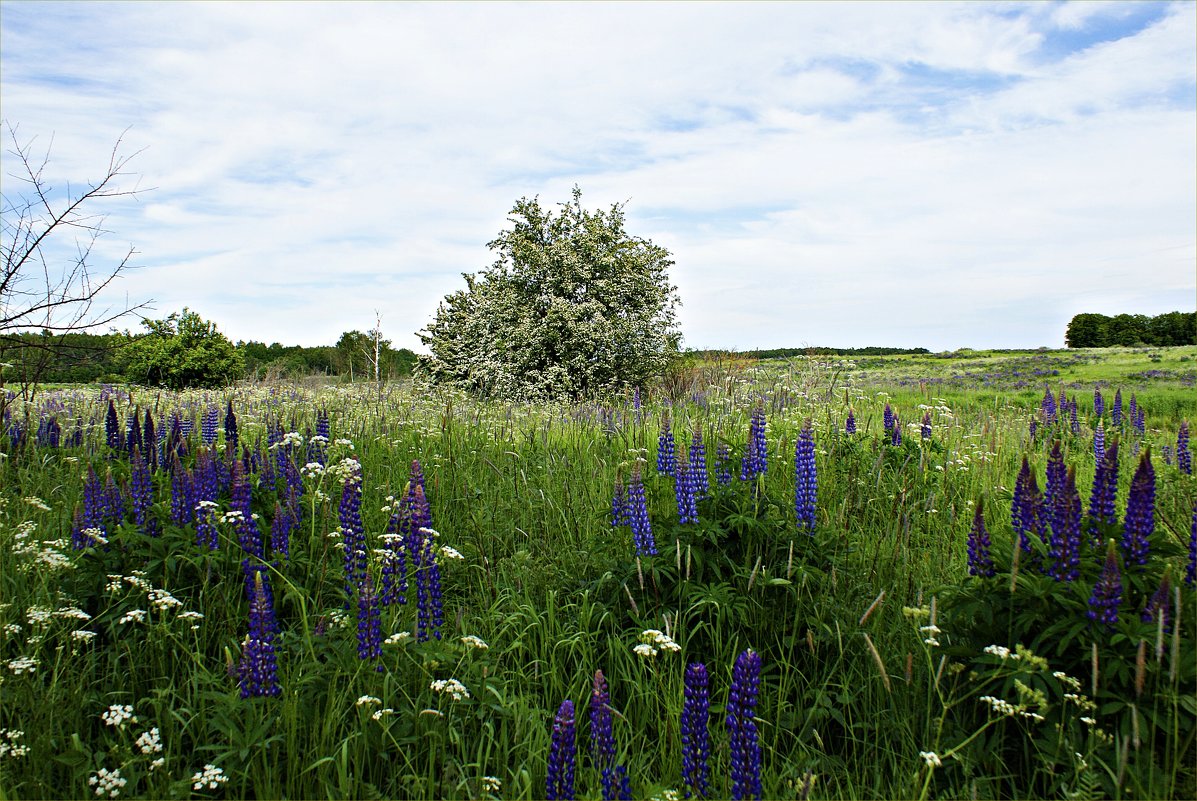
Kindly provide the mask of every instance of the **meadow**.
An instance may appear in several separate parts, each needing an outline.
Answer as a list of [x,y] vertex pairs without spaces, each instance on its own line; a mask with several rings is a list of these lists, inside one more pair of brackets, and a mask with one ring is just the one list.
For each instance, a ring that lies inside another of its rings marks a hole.
[[599,403],[572,405],[489,403],[419,384],[274,384],[180,393],[101,385],[48,387],[30,403],[9,399],[0,449],[0,798],[1197,798],[1197,594],[1194,590],[1197,494],[1187,427],[1197,420],[1197,347],[778,359],[695,361],[660,384]]

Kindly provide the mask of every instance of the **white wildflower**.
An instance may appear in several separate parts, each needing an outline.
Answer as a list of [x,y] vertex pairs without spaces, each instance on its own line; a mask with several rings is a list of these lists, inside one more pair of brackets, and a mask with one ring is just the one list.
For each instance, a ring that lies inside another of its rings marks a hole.
[[928,767],[942,767],[942,762],[940,758],[935,752],[921,751],[919,755],[925,762]]
[[137,622],[138,623],[144,622],[147,614],[146,610],[138,609],[133,609],[128,612],[119,619],[119,623]]
[[202,772],[197,771],[192,777],[193,789],[197,791],[202,790],[207,786],[207,788],[213,790],[217,789],[219,785],[226,783],[228,779],[221,768],[208,762],[203,768]]
[[127,780],[121,776],[119,768],[114,768],[111,772],[104,768],[100,768],[97,773],[91,776],[88,781],[89,785],[94,787],[96,796],[118,797],[121,788],[127,784]]
[[380,721],[383,717],[393,715],[395,710],[392,708],[382,708],[375,711],[371,714],[371,718],[376,721]]
[[453,548],[447,545],[440,548],[440,552],[442,556],[448,559],[459,560],[463,560],[464,556],[460,552]]
[[143,755],[147,755],[155,753],[161,753],[163,749],[159,728],[155,727],[142,733],[135,742],[135,744]]
[[370,705],[377,706],[381,705],[381,699],[367,695],[361,695],[354,704],[359,707]]
[[106,711],[101,714],[101,718],[106,725],[114,727],[124,728],[126,724],[130,722],[137,723],[138,719],[133,713],[133,707],[130,705],[110,705]]
[[34,673],[40,661],[35,657],[18,657],[10,660],[6,663],[9,670],[16,675],[20,675],[26,672]]
[[488,649],[488,644],[480,638],[474,635],[465,635],[460,638],[460,641],[464,644],[472,648],[480,650],[484,650]]
[[411,632],[405,631],[399,632],[389,636],[384,640],[384,644],[388,644],[390,645],[403,643],[412,638]]
[[501,780],[496,777],[490,776],[483,776],[480,780],[481,789],[485,792],[496,794],[500,792],[502,784]]
[[449,695],[454,701],[460,701],[471,697],[466,687],[455,679],[451,678],[449,679],[434,680],[430,685],[430,689],[437,693]]

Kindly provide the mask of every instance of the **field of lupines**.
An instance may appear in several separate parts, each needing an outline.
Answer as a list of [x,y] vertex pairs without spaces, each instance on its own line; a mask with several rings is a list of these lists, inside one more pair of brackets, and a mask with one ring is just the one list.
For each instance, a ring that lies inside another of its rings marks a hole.
[[1196,796],[1197,666],[1197,490],[1189,438],[1197,347],[1146,351],[1092,351],[710,365],[608,403],[564,407],[486,404],[419,385],[257,387],[178,395],[136,388],[63,388],[7,405],[0,451],[0,797],[328,798],[1191,798]]

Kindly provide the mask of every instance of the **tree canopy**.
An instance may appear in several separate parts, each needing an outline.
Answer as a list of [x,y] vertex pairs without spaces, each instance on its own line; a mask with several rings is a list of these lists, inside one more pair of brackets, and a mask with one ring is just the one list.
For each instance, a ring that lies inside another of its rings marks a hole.
[[176,312],[161,320],[142,320],[147,332],[134,338],[120,351],[120,359],[130,379],[141,384],[179,389],[198,387],[211,388],[224,386],[242,377],[245,369],[243,356],[212,322],[205,320],[197,313],[184,307],[183,313]]
[[418,334],[431,354],[421,358],[419,368],[435,381],[487,396],[518,399],[575,399],[642,383],[663,371],[677,351],[681,336],[674,326],[679,300],[667,274],[673,262],[667,249],[627,233],[622,203],[592,212],[582,208],[580,188],[574,188],[571,202],[561,203],[558,214],[542,208],[537,198],[517,200],[508,219],[513,224],[487,246],[498,255],[488,270],[463,275],[467,287],[447,296],[439,306],[434,320]]
[[1093,313],[1084,313],[1074,316],[1068,325],[1066,333],[1066,345],[1072,348],[1146,345],[1151,346],[1197,345],[1197,312],[1185,313],[1174,311],[1153,317],[1139,314],[1120,314],[1112,317]]

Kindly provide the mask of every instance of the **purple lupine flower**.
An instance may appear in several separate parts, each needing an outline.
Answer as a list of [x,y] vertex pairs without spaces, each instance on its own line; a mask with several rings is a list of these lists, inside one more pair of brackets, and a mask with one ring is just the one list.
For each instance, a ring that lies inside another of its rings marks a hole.
[[1045,503],[1050,531],[1046,542],[1050,547],[1059,530],[1063,525],[1063,521],[1055,519],[1060,508],[1058,501],[1063,493],[1067,473],[1060,441],[1056,439],[1053,443],[1048,459],[1046,470],[1046,480]]
[[704,441],[701,430],[696,426],[693,432],[689,453],[691,470],[693,471],[693,477],[696,499],[701,499],[709,496],[710,490],[707,468],[707,459]]
[[761,667],[761,659],[759,654],[750,649],[741,653],[737,659],[734,667],[725,722],[730,739],[731,787],[731,797],[737,801],[747,798],[762,799],[762,793],[760,777],[761,763],[761,754],[758,731],[754,719]]
[[246,558],[245,565],[252,559],[262,560],[265,556],[263,539],[252,511],[252,490],[243,464],[239,461],[233,463],[230,505],[230,510],[239,513],[235,522],[239,543]]
[[239,440],[237,420],[235,413],[234,414],[231,398],[227,403],[227,409],[225,417],[224,426],[225,438],[226,446],[231,448],[235,452],[239,446]]
[[394,603],[405,604],[407,586],[407,542],[403,527],[412,509],[405,494],[405,498],[392,504],[392,513],[388,522],[387,531],[383,538],[384,548],[380,602],[384,607]]
[[546,784],[546,801],[572,801],[575,796],[574,784],[576,765],[576,751],[574,706],[572,700],[563,701],[556,714],[552,728],[552,743],[548,761]]
[[1185,576],[1184,583],[1189,586],[1194,586],[1197,582],[1197,504],[1194,504],[1188,552],[1188,559]]
[[675,476],[675,442],[671,427],[671,421],[667,411],[662,414],[658,444],[656,468],[659,474]]
[[123,440],[120,427],[119,418],[115,406],[114,400],[110,398],[108,408],[105,419],[106,443],[111,450],[119,453],[123,448]]
[[884,408],[883,415],[883,429],[886,434],[892,436],[892,432],[896,424],[896,419],[893,411],[891,405],[887,402]]
[[629,776],[625,765],[619,765],[603,770],[602,778],[604,793],[604,801],[609,798],[621,801],[632,801],[632,794]]
[[356,589],[365,578],[366,571],[367,553],[364,528],[360,512],[362,492],[360,466],[355,462],[356,468],[349,473],[344,481],[339,509],[340,530],[344,549],[343,556],[345,589],[347,606],[354,598]]
[[1142,454],[1139,465],[1132,479],[1124,521],[1124,533],[1122,543],[1125,563],[1143,565],[1147,563],[1149,540],[1154,530],[1155,477],[1149,449]]
[[1019,540],[1022,551],[1030,553],[1032,549],[1029,534],[1033,532],[1038,532],[1036,515],[1032,508],[1031,496],[1031,485],[1034,480],[1029,464],[1028,458],[1024,454],[1021,468],[1015,484],[1011,507],[1012,526],[1019,536]]
[[250,598],[249,634],[243,645],[240,673],[240,695],[244,698],[281,695],[277,674],[277,657],[275,649],[275,639],[277,631],[268,574],[254,570],[253,574],[253,587]]
[[628,508],[627,491],[621,475],[617,477],[611,505],[610,525],[616,528],[630,524]]
[[419,594],[417,613],[417,639],[422,641],[427,639],[429,634],[438,641],[442,638],[442,628],[444,623],[441,578],[439,563],[435,553],[433,536],[429,534],[425,542],[425,548],[421,566],[421,575],[424,580],[418,583],[418,587],[426,587],[426,592]]
[[1103,416],[1105,404],[1100,388],[1095,387],[1094,392],[1094,400],[1093,405],[1094,409],[1094,413],[1099,419]]
[[1127,415],[1133,427],[1138,411],[1138,407],[1136,395],[1132,392],[1130,400],[1127,406]]
[[290,504],[278,501],[275,507],[275,512],[271,528],[271,552],[274,558],[281,556],[283,560],[289,561],[289,551],[290,537],[297,524],[295,515]]
[[754,446],[753,450],[756,460],[754,471],[755,475],[762,475],[767,472],[767,451],[766,420],[763,400],[759,400],[755,408],[750,423],[750,433]]
[[680,524],[685,524],[690,522],[697,523],[698,519],[696,504],[696,494],[695,479],[692,467],[687,456],[679,452],[675,458],[674,474],[675,478],[675,498],[677,506]]
[[[380,614],[378,600],[374,590],[373,578],[367,573],[357,588],[358,616],[358,656],[360,660],[378,660],[382,655],[382,640]],[[376,663],[375,670],[381,673],[384,669],[382,663]]]
[[628,487],[628,512],[633,540],[637,556],[653,556],[657,554],[657,550],[647,509],[647,502],[638,462],[633,469],[632,477]]
[[1057,407],[1055,399],[1052,394],[1050,388],[1046,388],[1044,396],[1041,402],[1040,412],[1045,425],[1049,427],[1055,423],[1057,416]]
[[710,746],[708,725],[709,715],[709,680],[705,664],[693,663],[687,666],[684,677],[684,701],[681,716],[682,760],[682,781],[685,797],[707,798],[709,794],[709,784],[710,770],[709,766]]
[[171,518],[173,523],[178,526],[183,527],[191,523],[194,518],[194,505],[192,501],[195,496],[192,486],[193,478],[176,457],[171,476]]
[[1100,465],[1103,459],[1105,450],[1105,433],[1103,423],[1099,420],[1096,428],[1094,432],[1093,447],[1094,458],[1096,464]]
[[1116,392],[1111,411],[1112,419],[1112,424],[1116,427],[1121,426],[1123,421],[1123,405],[1120,387]]
[[595,670],[590,706],[590,751],[594,766],[602,777],[603,795],[604,801],[609,801],[617,796],[618,789],[616,778],[612,770],[615,754],[615,747],[613,731],[613,718],[607,682],[601,670]]
[[895,412],[893,416],[893,427],[891,433],[891,445],[895,447],[900,446],[902,442],[901,424],[898,416]]
[[1064,488],[1056,499],[1052,514],[1052,536],[1049,548],[1053,561],[1048,573],[1058,581],[1075,581],[1079,576],[1081,528],[1081,501],[1075,480],[1075,469],[1070,467],[1067,471]]
[[728,443],[721,441],[717,444],[716,451],[716,462],[715,466],[716,480],[717,484],[721,486],[729,486],[732,480],[731,465],[731,449]]
[[1118,609],[1121,602],[1122,590],[1121,575],[1116,556],[1114,539],[1109,539],[1103,571],[1095,584],[1089,600],[1088,618],[1102,624],[1110,631],[1114,628],[1118,619]]
[[848,416],[845,421],[845,433],[849,435],[855,434],[857,429],[856,422],[852,408],[849,408]]
[[795,465],[796,472],[795,491],[795,511],[799,529],[812,534],[816,523],[817,479],[817,471],[815,457],[815,449],[811,421],[807,419],[796,440]]
[[1074,399],[1069,401],[1069,408],[1070,430],[1072,434],[1076,435],[1080,433],[1081,429],[1080,423],[1078,415],[1078,410],[1076,401]]
[[113,531],[125,517],[126,509],[126,500],[121,488],[116,482],[112,474],[107,473],[104,491],[105,518],[110,521],[111,527],[104,530]]
[[1137,407],[1132,415],[1132,424],[1136,432],[1141,436],[1145,435],[1145,413],[1142,407]]
[[201,438],[205,446],[212,447],[215,443],[218,437],[219,417],[219,409],[213,405],[209,405],[202,419],[201,426]]
[[157,470],[159,464],[157,435],[155,429],[152,415],[148,409],[144,419],[142,437],[142,441],[146,459],[151,471]]
[[1089,518],[1088,532],[1095,541],[1099,541],[1102,526],[1117,525],[1116,502],[1118,463],[1118,441],[1116,437],[1109,449],[1105,451],[1102,459],[1097,465],[1092,488],[1088,514]]
[[125,436],[125,450],[131,454],[135,448],[139,449],[143,449],[141,422],[139,409],[135,407],[128,420]]
[[633,403],[633,411],[639,412],[642,407],[640,386],[633,387],[633,395],[632,399]]
[[1032,440],[1036,438],[1038,430],[1038,419],[1032,415],[1029,422],[1029,435]]
[[932,434],[932,423],[930,411],[929,410],[924,413],[921,423],[920,429],[921,439],[926,440],[931,438]]
[[151,508],[153,501],[153,486],[150,472],[138,448],[134,447],[132,454],[130,486],[131,501],[135,522],[141,532],[148,536],[155,537],[159,535],[161,530],[159,522],[152,512]]
[[1149,600],[1141,615],[1141,621],[1147,623],[1155,622],[1158,617],[1162,617],[1164,631],[1170,631],[1172,620],[1171,597],[1172,593],[1171,586],[1171,568],[1169,564],[1165,569],[1158,588]]
[[91,529],[98,529],[107,537],[106,524],[104,518],[105,506],[103,485],[94,469],[89,467],[87,476],[84,481],[82,509],[76,510],[74,524],[72,528],[72,547],[79,550],[96,545],[98,541],[90,534],[84,533]]
[[990,550],[991,546],[990,536],[985,526],[983,512],[983,499],[978,499],[975,509],[973,522],[968,539],[968,556],[969,576],[992,577],[996,574]]
[[1176,447],[1176,459],[1179,470],[1183,473],[1192,475],[1192,455],[1189,445],[1190,438],[1189,429],[1189,424],[1187,420],[1182,420],[1179,426]]

